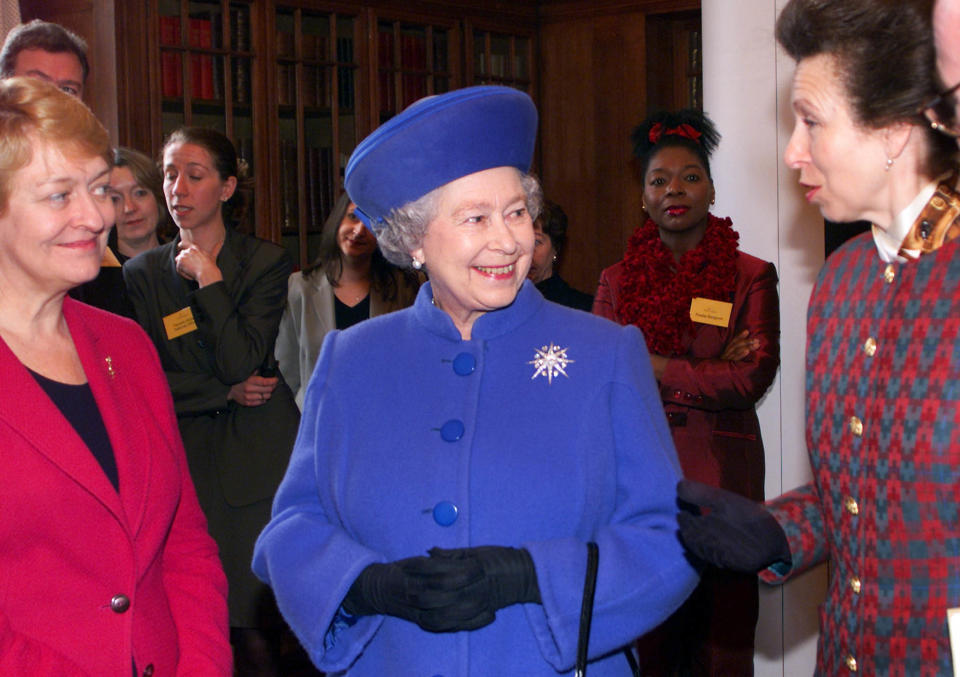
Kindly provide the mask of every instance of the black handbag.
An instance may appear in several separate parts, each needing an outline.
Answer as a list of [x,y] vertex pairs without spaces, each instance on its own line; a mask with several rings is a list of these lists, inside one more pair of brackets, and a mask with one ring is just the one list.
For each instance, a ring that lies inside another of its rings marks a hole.
[[[587,542],[588,553],[587,564],[581,609],[574,677],[586,677],[587,655],[591,625],[594,598],[599,559],[599,552],[598,545],[594,542]],[[623,648],[623,650],[631,669],[631,673],[636,677],[640,677],[639,666],[629,646]]]

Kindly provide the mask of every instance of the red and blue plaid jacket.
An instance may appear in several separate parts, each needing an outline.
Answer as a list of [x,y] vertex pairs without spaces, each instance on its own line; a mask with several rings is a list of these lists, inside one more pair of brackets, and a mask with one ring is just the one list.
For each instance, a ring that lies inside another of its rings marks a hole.
[[960,606],[960,237],[913,262],[889,265],[880,260],[869,233],[856,238],[828,259],[814,290],[809,308],[806,374],[806,438],[815,481],[768,503],[790,541],[793,566],[786,574],[768,569],[760,574],[768,582],[778,582],[829,558],[831,565],[828,595],[820,611],[817,675],[952,675],[946,608]]

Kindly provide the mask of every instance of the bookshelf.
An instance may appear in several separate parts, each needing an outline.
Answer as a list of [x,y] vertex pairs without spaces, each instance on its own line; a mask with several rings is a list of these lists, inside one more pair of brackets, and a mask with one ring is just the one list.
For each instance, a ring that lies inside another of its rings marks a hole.
[[[349,17],[356,26],[353,58],[354,104],[352,126],[337,122],[338,138],[338,159],[393,111],[379,102],[390,96],[403,105],[403,50],[394,48],[392,60],[380,62],[380,31],[408,31],[430,41],[434,62],[422,71],[428,91],[436,92],[489,81],[523,88],[535,98],[541,115],[535,167],[549,196],[559,197],[571,220],[570,252],[560,271],[571,284],[582,289],[594,289],[600,270],[620,258],[641,206],[641,188],[630,168],[629,133],[649,109],[698,105],[701,95],[700,0],[420,0],[243,0],[191,2],[163,0],[19,0],[23,20],[39,18],[64,24],[90,40],[91,73],[84,96],[116,141],[156,156],[163,139],[163,125],[186,119],[220,124],[235,140],[252,137],[257,235],[289,245],[299,266],[309,261],[312,237],[307,224],[288,222],[285,236],[281,190],[280,126],[289,139],[297,133],[297,122],[281,117],[276,65],[296,47],[278,40],[275,24],[278,10]],[[234,103],[231,92],[224,101],[196,99],[188,88],[181,96],[163,98],[160,51],[224,56],[222,68],[235,70],[240,60],[249,66],[250,103]],[[219,11],[223,25],[224,7],[249,8],[249,45],[239,50],[221,24],[224,45],[206,48],[189,45],[189,14],[205,5]],[[307,35],[303,69],[307,90],[325,92],[333,79],[319,80],[320,69],[311,72],[311,28],[308,20],[300,33]],[[181,43],[160,46],[160,14],[181,16]],[[305,157],[303,171],[297,171],[296,196],[307,190],[309,158]],[[380,72],[386,73],[391,94],[380,94]],[[313,131],[306,126],[304,143],[296,146],[297,161]],[[315,109],[307,94],[303,115],[307,120]],[[492,55],[503,56],[502,76]],[[300,232],[306,231],[307,246],[300,246]],[[340,191],[340,184],[331,180],[331,191]],[[296,105],[284,103],[295,117]]]
[[380,18],[377,25],[377,94],[378,122],[382,123],[420,98],[449,91],[453,83],[459,81],[459,61],[452,56],[459,52],[459,38],[454,25],[413,23]]
[[[257,235],[285,245],[298,268],[307,265],[317,254],[322,226],[341,189],[346,162],[359,141],[380,124],[419,98],[483,81],[516,86],[536,96],[534,55],[536,15],[532,1],[505,9],[499,2],[412,0],[402,4],[392,0],[152,0],[130,3],[112,0],[90,0],[113,11],[117,33],[116,58],[118,141],[156,156],[166,135],[181,124],[215,127],[229,136],[252,168],[255,198],[251,222]],[[474,68],[474,43],[482,45],[483,66]],[[71,4],[87,0],[61,0]]]
[[500,85],[514,87],[532,95],[534,87],[532,66],[534,59],[533,54],[534,34],[510,33],[488,30],[468,25],[467,32],[469,41],[468,50],[472,57],[469,61],[468,81],[478,85]]
[[253,164],[253,121],[251,73],[254,59],[251,24],[251,3],[235,0],[160,0],[157,4],[157,25],[159,33],[159,86],[161,98],[161,131],[164,136],[177,127],[184,124],[216,127],[234,140],[242,156]]
[[339,193],[347,159],[367,128],[358,106],[361,64],[358,54],[366,22],[358,13],[326,11],[278,3],[273,6],[269,19],[270,33],[274,41],[271,85],[268,89],[270,117],[278,122],[271,132],[270,162],[275,169],[275,203],[279,208],[280,240],[300,267],[316,258],[323,224]]

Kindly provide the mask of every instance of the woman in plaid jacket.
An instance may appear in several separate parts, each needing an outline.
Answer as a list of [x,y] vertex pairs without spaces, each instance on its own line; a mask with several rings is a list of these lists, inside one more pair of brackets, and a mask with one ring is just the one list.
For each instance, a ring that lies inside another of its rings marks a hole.
[[870,220],[873,230],[854,239],[829,258],[815,286],[808,313],[806,434],[814,481],[767,503],[766,509],[715,489],[685,482],[680,485],[681,499],[712,509],[704,515],[682,515],[682,537],[692,552],[720,566],[757,571],[766,582],[779,582],[825,560],[831,561],[831,582],[820,616],[817,674],[953,675],[945,611],[960,604],[960,252],[960,206],[953,140],[936,132],[918,112],[937,94],[930,0],[791,0],[778,20],[777,39],[798,62],[791,96],[797,122],[784,158],[826,219],[836,221]]

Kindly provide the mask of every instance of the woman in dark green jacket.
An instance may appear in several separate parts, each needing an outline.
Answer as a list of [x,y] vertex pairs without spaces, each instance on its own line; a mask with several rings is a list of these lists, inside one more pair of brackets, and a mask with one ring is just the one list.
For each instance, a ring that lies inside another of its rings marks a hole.
[[243,197],[238,185],[243,178],[233,144],[218,131],[200,128],[181,128],[168,137],[162,156],[165,199],[180,234],[171,242],[131,260],[123,270],[136,317],[154,341],[169,381],[193,479],[228,576],[230,621],[235,641],[245,644],[251,635],[256,635],[265,601],[271,605],[269,590],[253,577],[249,565],[256,536],[269,519],[270,502],[284,472],[295,437],[299,415],[290,390],[277,376],[273,355],[291,264],[283,248],[232,229]]

